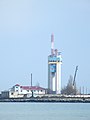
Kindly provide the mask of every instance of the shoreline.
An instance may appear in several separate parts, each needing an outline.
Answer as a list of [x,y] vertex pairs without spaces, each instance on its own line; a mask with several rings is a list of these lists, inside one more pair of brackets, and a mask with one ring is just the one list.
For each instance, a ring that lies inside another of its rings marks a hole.
[[66,97],[62,98],[64,97],[53,98],[55,97],[49,98],[42,98],[38,97],[36,98],[32,97],[30,98],[0,98],[0,103],[3,102],[41,102],[46,103],[44,102],[49,102],[56,103],[54,102],[59,103],[90,103],[90,96],[89,98],[79,97],[81,98],[69,97],[68,98]]

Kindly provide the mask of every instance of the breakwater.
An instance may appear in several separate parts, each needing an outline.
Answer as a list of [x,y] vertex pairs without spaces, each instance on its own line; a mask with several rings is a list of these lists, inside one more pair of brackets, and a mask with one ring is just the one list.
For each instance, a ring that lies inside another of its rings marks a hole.
[[29,98],[2,98],[1,97],[0,102],[62,102],[75,103],[90,103],[90,97],[85,98],[87,97],[31,97]]

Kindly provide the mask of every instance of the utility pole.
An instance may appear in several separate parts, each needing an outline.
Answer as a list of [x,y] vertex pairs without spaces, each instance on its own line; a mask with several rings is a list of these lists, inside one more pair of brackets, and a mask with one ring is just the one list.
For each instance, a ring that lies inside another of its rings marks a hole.
[[31,87],[32,85],[32,72],[31,74]]

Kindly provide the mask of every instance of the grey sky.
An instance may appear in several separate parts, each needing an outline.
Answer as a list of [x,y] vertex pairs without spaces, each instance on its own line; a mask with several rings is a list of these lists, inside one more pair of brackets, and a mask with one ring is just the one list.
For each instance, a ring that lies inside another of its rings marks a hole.
[[55,41],[55,48],[59,49],[62,53],[63,62],[62,67],[62,87],[67,84],[68,79],[70,75],[74,75],[74,73],[76,65],[80,66],[79,67],[76,80],[77,82],[78,87],[83,87],[83,86],[87,87],[89,92],[90,92],[90,57],[89,53],[90,49],[90,1],[88,0],[0,0],[0,90],[7,89],[11,87],[15,84],[17,83],[23,85],[29,85],[30,83],[30,74],[32,71],[33,75],[33,85],[36,85],[38,81],[42,87],[47,87],[47,79],[48,71],[47,58],[50,53],[51,41],[50,37],[52,32],[54,33]]

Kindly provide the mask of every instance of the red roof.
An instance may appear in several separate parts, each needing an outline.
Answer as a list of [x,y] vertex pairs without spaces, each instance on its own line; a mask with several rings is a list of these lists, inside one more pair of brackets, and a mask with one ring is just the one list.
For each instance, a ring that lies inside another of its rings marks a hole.
[[25,90],[44,90],[46,89],[38,86],[21,86],[19,87]]
[[18,84],[14,85],[17,86],[21,86]]

